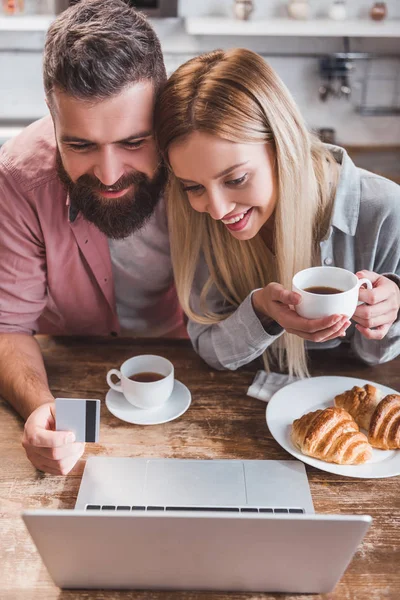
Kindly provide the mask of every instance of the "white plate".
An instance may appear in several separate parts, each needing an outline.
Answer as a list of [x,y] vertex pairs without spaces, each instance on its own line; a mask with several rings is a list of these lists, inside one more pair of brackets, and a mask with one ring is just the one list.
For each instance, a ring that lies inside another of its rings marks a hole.
[[135,407],[128,402],[122,393],[111,389],[107,393],[105,402],[108,409],[114,416],[129,423],[141,425],[154,425],[169,422],[181,416],[189,407],[191,403],[191,394],[189,390],[185,385],[174,379],[174,387],[171,396],[162,406],[148,410]]
[[290,438],[290,432],[293,421],[308,412],[326,408],[334,405],[333,401],[335,396],[356,385],[361,387],[369,383],[382,390],[385,395],[400,393],[391,388],[365,380],[356,378],[335,376],[322,376],[297,381],[282,388],[275,393],[267,405],[266,418],[270,432],[277,442],[288,452],[298,459],[314,467],[328,472],[350,477],[363,478],[382,478],[395,476],[400,474],[400,450],[383,450],[373,449],[373,455],[370,461],[362,465],[339,465],[322,461],[305,455],[295,448]]

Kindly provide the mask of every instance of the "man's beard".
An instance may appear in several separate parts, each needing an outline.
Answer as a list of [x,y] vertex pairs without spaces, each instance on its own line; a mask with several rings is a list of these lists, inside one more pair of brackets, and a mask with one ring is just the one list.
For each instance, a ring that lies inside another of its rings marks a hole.
[[[159,167],[154,177],[150,180],[144,173],[132,172],[122,176],[116,183],[110,186],[105,186],[94,176],[85,174],[78,178],[76,182],[72,181],[63,166],[60,154],[57,149],[56,165],[59,178],[68,191],[71,205],[75,210],[79,211],[86,220],[92,223],[110,239],[123,239],[144,226],[153,213],[166,183],[167,175],[166,169],[163,165]],[[130,189],[125,195],[118,198],[108,199],[100,196],[95,192],[108,191],[120,191],[134,185],[134,190]]]

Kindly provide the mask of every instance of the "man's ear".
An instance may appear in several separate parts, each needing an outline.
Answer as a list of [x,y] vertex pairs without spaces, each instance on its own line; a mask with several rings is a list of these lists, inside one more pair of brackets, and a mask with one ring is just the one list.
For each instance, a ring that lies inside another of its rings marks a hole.
[[50,99],[46,96],[45,98],[45,102],[49,111],[51,117],[53,122],[54,132],[56,132],[56,126],[54,110],[54,106],[52,106],[52,103]]
[[55,115],[55,111],[56,107],[55,108],[54,102],[52,97],[48,95],[46,95],[44,99],[50,114],[54,122]]
[[49,114],[50,112],[51,116],[53,116],[52,114],[52,110],[51,103],[48,97],[46,95],[45,98],[45,102],[49,111]]

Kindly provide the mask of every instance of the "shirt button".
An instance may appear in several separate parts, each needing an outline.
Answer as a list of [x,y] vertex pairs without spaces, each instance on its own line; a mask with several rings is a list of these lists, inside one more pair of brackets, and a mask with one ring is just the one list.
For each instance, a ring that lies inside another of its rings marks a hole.
[[330,257],[326,258],[324,261],[324,264],[330,266],[328,265],[332,265],[333,261],[332,258],[328,258]]

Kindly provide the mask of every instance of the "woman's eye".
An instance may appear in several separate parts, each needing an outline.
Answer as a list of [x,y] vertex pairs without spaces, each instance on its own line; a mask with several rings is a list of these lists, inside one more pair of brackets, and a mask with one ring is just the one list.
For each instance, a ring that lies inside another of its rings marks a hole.
[[188,192],[197,192],[201,190],[202,188],[202,186],[200,185],[196,185],[194,186],[183,186],[183,191]]
[[244,175],[236,179],[232,180],[226,182],[227,185],[232,185],[236,186],[241,184],[245,182],[247,178],[247,173],[244,174]]

